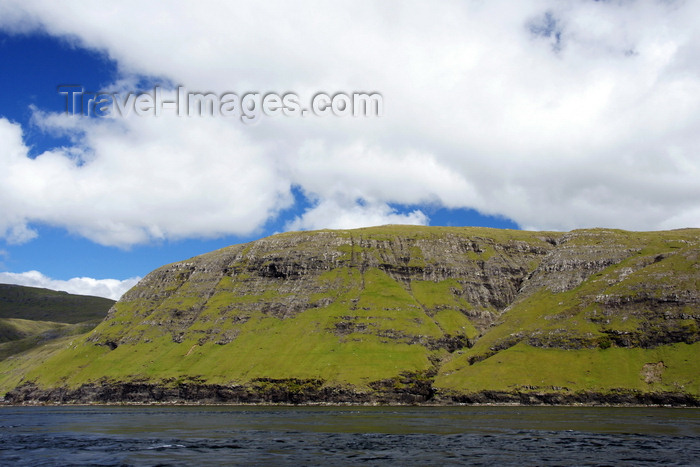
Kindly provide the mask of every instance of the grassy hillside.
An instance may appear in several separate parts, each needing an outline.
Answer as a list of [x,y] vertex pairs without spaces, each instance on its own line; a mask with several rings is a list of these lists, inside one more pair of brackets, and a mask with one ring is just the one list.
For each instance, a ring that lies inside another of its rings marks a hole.
[[71,294],[64,292],[32,287],[4,284],[0,284],[0,318],[16,318],[28,320],[68,323],[76,323],[103,319],[109,309],[115,302],[107,298]]
[[[368,229],[288,233],[224,249],[160,268],[147,276],[116,304],[105,321],[87,335],[71,337],[0,362],[0,392],[23,384],[49,400],[103,400],[113,393],[146,384],[150,388],[144,398],[154,397],[154,388],[174,388],[174,399],[183,398],[183,388],[218,386],[208,400],[291,400],[300,393],[309,400],[335,400],[454,401],[525,400],[522,396],[567,395],[583,400],[589,393],[599,401],[611,394],[674,394],[700,401],[698,325],[700,314],[700,237],[698,229],[643,233],[598,229],[561,233],[512,231],[491,229],[388,226]],[[85,391],[96,385],[103,387],[99,396]],[[27,389],[23,397],[41,397]],[[239,387],[235,397],[225,393]]]
[[106,315],[108,310],[116,302],[98,297],[76,295],[45,289],[5,284],[0,284],[0,361],[20,353],[42,346],[55,339],[86,333],[94,328]]
[[14,319],[0,319],[0,337],[5,337],[5,339],[0,341],[0,361],[17,354],[31,350],[37,347],[45,345],[50,341],[68,336],[72,336],[84,334],[93,329],[99,322],[93,321],[73,324],[37,321]]

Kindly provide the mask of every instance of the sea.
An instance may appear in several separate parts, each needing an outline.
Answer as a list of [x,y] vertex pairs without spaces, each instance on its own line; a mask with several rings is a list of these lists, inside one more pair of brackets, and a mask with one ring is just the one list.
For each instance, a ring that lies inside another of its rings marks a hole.
[[513,465],[526,466],[700,466],[700,410],[684,408],[505,406],[408,407],[247,406],[1,406],[0,411],[0,466],[128,465],[145,466],[264,465],[325,466],[349,465],[436,466],[454,465],[495,466]]

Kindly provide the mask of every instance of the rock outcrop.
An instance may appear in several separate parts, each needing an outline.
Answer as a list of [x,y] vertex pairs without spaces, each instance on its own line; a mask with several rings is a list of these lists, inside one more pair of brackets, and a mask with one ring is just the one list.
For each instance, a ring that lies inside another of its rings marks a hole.
[[[615,400],[642,403],[657,400],[696,404],[700,395],[697,360],[683,364],[698,349],[700,306],[700,237],[699,230],[641,233],[596,229],[564,233],[512,231],[490,229],[388,226],[368,229],[288,233],[230,247],[156,269],[122,297],[99,326],[82,340],[76,340],[45,363],[7,380],[20,386],[6,397],[15,401],[42,400],[117,402],[159,400],[238,402],[505,402],[562,403]],[[498,359],[530,352],[532,366],[517,383],[504,383],[495,371],[490,382],[486,374]],[[564,367],[561,378],[578,379],[559,386],[557,375],[536,375],[549,356],[561,351],[581,365],[578,377]],[[629,373],[625,382],[605,381],[607,373],[596,366],[615,352],[624,356],[620,371]],[[661,357],[669,361],[653,367]]]

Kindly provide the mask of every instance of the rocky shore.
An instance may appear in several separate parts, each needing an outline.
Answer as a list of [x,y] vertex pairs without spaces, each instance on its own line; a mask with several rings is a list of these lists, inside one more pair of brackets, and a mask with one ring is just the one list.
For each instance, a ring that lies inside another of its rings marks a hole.
[[214,404],[250,405],[267,404],[298,405],[425,405],[430,406],[453,405],[486,405],[493,404],[516,405],[548,405],[700,407],[700,398],[688,394],[669,392],[647,393],[623,389],[607,393],[593,392],[559,392],[552,390],[484,391],[471,394],[442,394],[430,387],[421,392],[404,391],[362,392],[347,388],[322,386],[322,382],[317,380],[265,380],[246,386],[233,386],[187,383],[170,386],[142,383],[113,383],[87,384],[75,389],[61,388],[42,389],[32,384],[25,384],[7,393],[2,403],[13,405],[45,405],[62,404],[71,405],[94,404],[195,404],[203,405]]

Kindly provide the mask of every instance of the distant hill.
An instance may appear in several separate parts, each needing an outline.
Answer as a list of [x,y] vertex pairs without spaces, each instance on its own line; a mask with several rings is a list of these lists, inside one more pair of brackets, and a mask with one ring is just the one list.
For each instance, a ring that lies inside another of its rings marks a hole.
[[286,233],[226,248],[156,269],[126,293],[96,328],[86,335],[67,337],[0,362],[0,389],[11,402],[150,402],[154,401],[278,403],[575,403],[700,405],[700,229],[655,232],[631,232],[609,229],[585,229],[568,232],[540,232],[478,228],[385,226],[365,229]]
[[19,319],[73,324],[88,321],[102,320],[115,301],[106,298],[71,294],[61,291],[56,291],[47,289],[7,284],[0,284],[0,318],[15,318]]
[[77,295],[64,292],[32,287],[6,284],[0,284],[0,361],[20,353],[44,346],[53,341],[91,331],[105,316],[115,301],[99,297]]

